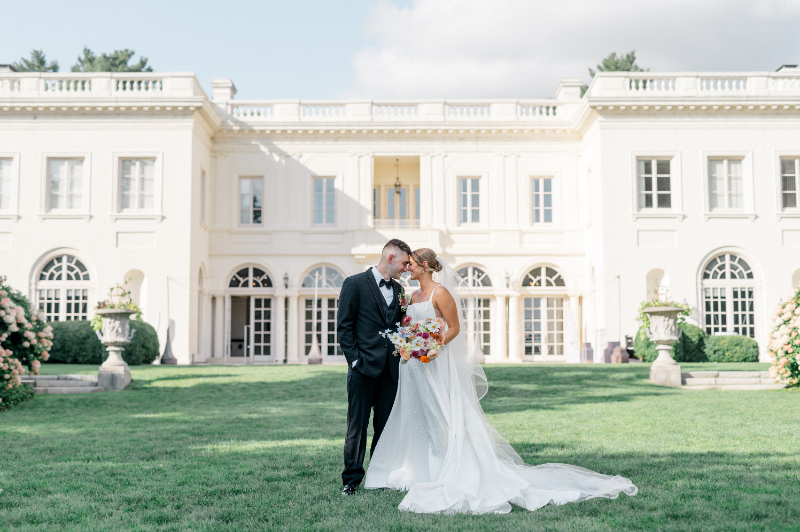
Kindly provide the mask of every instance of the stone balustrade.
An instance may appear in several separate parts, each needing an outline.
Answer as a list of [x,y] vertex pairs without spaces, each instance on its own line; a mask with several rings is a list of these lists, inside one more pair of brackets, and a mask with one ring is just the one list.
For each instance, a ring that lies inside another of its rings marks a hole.
[[657,97],[662,98],[669,98],[770,97],[800,97],[800,69],[785,69],[778,72],[730,73],[674,73],[664,74],[645,72],[609,72],[599,73],[594,79],[588,91],[589,98],[620,98],[631,99]]
[[580,104],[580,100],[570,101],[548,100],[513,100],[468,102],[456,101],[436,101],[424,100],[416,103],[405,101],[397,102],[373,101],[294,101],[236,100],[230,99],[225,101],[215,101],[223,119],[250,124],[266,123],[287,124],[308,122],[323,123],[426,123],[470,123],[515,124],[559,122],[564,127],[572,120]]
[[206,97],[196,77],[190,73],[168,73],[164,74],[150,73],[27,73],[5,72],[0,75],[0,101],[43,101],[58,99],[83,100],[116,98],[117,99],[131,99],[142,98],[151,99],[185,97]]

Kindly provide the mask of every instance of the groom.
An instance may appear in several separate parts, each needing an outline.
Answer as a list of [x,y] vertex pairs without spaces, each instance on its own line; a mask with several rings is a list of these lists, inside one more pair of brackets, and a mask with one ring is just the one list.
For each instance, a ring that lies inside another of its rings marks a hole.
[[347,389],[348,397],[347,428],[344,451],[343,489],[342,495],[354,495],[365,474],[363,463],[365,455],[370,410],[374,408],[373,423],[374,435],[370,449],[371,457],[392,409],[398,386],[399,357],[392,356],[394,348],[390,341],[379,334],[387,329],[394,329],[401,318],[401,307],[399,296],[402,289],[396,279],[409,268],[411,250],[405,242],[394,238],[384,246],[379,264],[362,273],[349,277],[344,281],[340,293],[337,320],[338,341],[348,363]]

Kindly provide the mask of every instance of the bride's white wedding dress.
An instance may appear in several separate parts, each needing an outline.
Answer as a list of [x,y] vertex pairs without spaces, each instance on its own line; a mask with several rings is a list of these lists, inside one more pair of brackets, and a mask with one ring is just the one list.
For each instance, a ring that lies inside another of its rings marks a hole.
[[[393,409],[370,462],[365,481],[366,489],[387,488],[408,491],[400,505],[401,510],[425,513],[471,512],[476,513],[508,513],[512,503],[532,511],[548,504],[562,504],[598,497],[616,498],[621,492],[633,496],[638,491],[631,481],[620,476],[610,476],[567,464],[525,465],[513,449],[486,420],[472,383],[466,385],[462,369],[468,365],[457,357],[469,356],[450,348],[457,342],[451,342],[434,361],[425,364],[413,359],[400,366],[398,389]],[[437,317],[431,300],[410,305],[406,313],[415,322]]]

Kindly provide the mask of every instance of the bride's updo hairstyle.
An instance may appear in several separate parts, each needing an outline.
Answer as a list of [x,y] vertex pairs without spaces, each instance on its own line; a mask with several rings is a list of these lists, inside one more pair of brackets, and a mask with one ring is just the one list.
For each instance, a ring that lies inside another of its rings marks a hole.
[[437,255],[432,249],[426,248],[421,248],[411,252],[412,259],[419,265],[424,267],[424,262],[428,262],[428,267],[426,271],[435,272],[439,272],[442,270],[442,266],[437,259]]

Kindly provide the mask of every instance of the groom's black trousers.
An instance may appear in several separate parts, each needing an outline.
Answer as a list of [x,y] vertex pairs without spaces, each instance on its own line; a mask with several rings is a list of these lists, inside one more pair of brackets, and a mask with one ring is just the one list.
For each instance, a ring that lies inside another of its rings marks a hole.
[[379,377],[369,377],[359,372],[357,368],[348,368],[347,386],[348,398],[347,428],[344,451],[344,469],[342,475],[343,484],[359,484],[365,476],[363,465],[365,455],[370,411],[374,406],[373,426],[374,434],[370,450],[371,457],[391,412],[397,391],[398,384],[392,380],[389,365],[389,356]]

